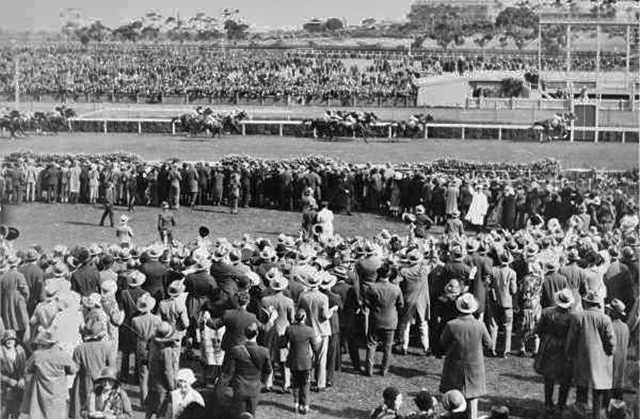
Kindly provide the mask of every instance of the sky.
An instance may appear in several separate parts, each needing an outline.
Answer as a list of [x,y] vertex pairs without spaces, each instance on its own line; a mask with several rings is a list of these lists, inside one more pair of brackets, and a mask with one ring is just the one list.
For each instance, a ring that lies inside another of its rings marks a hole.
[[349,24],[356,24],[365,18],[372,17],[378,19],[388,18],[398,20],[407,15],[412,0],[231,0],[82,0],[4,0],[5,7],[0,15],[0,28],[7,30],[47,30],[56,29],[61,26],[60,11],[68,9],[82,9],[85,18],[94,19],[100,18],[106,26],[114,26],[128,21],[133,18],[143,16],[147,10],[156,9],[166,16],[172,15],[179,11],[182,16],[191,16],[199,11],[218,17],[222,8],[235,8],[240,10],[240,15],[257,28],[300,27],[308,18],[345,17]]

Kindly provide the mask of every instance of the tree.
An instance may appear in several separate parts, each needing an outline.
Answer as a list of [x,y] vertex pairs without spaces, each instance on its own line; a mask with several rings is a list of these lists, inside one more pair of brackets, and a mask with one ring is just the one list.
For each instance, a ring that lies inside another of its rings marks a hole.
[[433,17],[434,19],[431,30],[427,32],[427,36],[437,42],[439,46],[446,50],[453,44],[457,46],[463,45],[465,41],[464,36],[463,25],[458,8],[447,5],[442,5],[437,15]]
[[372,28],[374,27],[376,23],[376,19],[374,18],[366,18],[361,21],[361,26],[368,29],[368,28]]
[[227,19],[224,24],[224,30],[226,31],[227,39],[232,40],[241,40],[246,38],[248,31],[249,27],[247,24],[239,22],[235,20],[231,19]]
[[114,30],[111,34],[116,38],[118,38],[124,41],[136,42],[140,39],[143,26],[143,22],[139,20],[135,20],[131,22],[123,25],[122,25]]
[[306,22],[303,26],[303,30],[310,33],[319,33],[325,31],[326,29],[324,22],[319,19],[311,19],[310,21]]
[[511,38],[520,50],[530,41],[537,38],[539,20],[539,16],[530,8],[524,4],[519,4],[521,5],[508,7],[501,11],[496,18],[495,25],[497,29],[501,31],[506,38]]
[[339,30],[344,29],[344,25],[342,20],[338,18],[332,17],[333,18],[328,18],[326,22],[325,23],[325,28],[329,31],[335,31]]

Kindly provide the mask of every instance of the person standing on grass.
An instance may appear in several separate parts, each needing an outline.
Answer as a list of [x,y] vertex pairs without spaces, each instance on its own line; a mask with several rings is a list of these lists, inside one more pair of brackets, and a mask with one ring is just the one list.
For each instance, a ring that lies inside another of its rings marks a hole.
[[114,228],[114,217],[113,208],[115,196],[114,185],[112,181],[107,181],[106,188],[104,194],[104,210],[100,222],[100,226],[103,227],[105,219],[109,216],[110,227]]
[[176,221],[173,213],[170,209],[169,204],[164,200],[161,205],[163,211],[158,215],[158,221],[157,225],[160,238],[164,245],[167,246],[173,243],[173,230],[176,226]]
[[128,224],[129,217],[124,214],[120,216],[120,221],[116,229],[116,238],[118,239],[119,245],[122,249],[131,247],[131,240],[134,235],[133,231]]

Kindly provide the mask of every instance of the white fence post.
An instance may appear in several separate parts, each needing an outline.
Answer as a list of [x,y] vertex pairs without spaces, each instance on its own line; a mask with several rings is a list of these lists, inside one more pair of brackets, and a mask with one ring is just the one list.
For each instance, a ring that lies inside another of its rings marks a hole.
[[500,126],[498,129],[498,141],[502,141],[502,129]]
[[465,129],[464,125],[461,129],[461,139],[464,140],[465,140]]
[[175,135],[176,133],[176,126],[175,122],[171,122],[171,129],[172,135]]
[[242,135],[245,136],[246,134],[246,124],[244,123],[242,123]]
[[140,121],[138,121],[138,134],[141,135],[142,133],[142,122]]
[[107,128],[107,120],[105,120],[107,119],[103,120],[103,131],[106,135],[107,131],[108,133]]
[[390,123],[388,126],[388,138],[391,139],[392,139],[392,126]]
[[283,125],[285,124],[281,123],[280,122],[279,129],[279,136],[282,137],[283,137]]

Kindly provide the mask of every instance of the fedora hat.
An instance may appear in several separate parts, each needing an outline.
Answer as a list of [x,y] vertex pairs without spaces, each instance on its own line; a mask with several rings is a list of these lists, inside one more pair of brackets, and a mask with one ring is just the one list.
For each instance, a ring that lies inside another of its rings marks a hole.
[[120,381],[117,378],[116,373],[114,369],[109,367],[107,367],[102,369],[98,377],[94,380],[94,384],[98,385],[103,382],[108,380],[112,381],[115,385],[120,385]]
[[129,287],[134,288],[139,287],[145,283],[146,279],[146,275],[141,272],[137,270],[131,270],[126,276],[127,283]]
[[422,261],[423,259],[423,254],[416,249],[414,249],[409,252],[406,255],[402,260],[402,262],[412,266],[416,265]]
[[572,262],[577,261],[581,259],[579,253],[578,249],[574,248],[573,248],[569,250],[567,257],[568,261]]
[[7,330],[5,330],[2,336],[2,338],[1,343],[4,344],[8,341],[11,340],[17,341],[17,335],[15,331],[16,330],[9,329]]
[[569,288],[565,288],[556,292],[554,296],[556,306],[565,309],[572,307],[574,303],[574,299],[573,294]]
[[90,252],[89,251],[86,247],[79,247],[77,251],[75,257],[75,258],[80,266],[81,265],[85,264],[90,260],[91,256]]
[[44,287],[43,291],[45,298],[52,298],[56,296],[59,292],[59,289],[54,282],[48,282]]
[[472,238],[467,241],[466,246],[467,252],[470,253],[476,252],[479,249],[480,245],[480,241],[473,238]]
[[4,225],[0,225],[0,237],[4,237],[4,239],[8,241],[12,241],[19,237],[20,234],[18,229],[17,228]]
[[606,309],[612,313],[622,317],[624,317],[626,314],[625,310],[626,308],[625,304],[620,300],[618,299],[614,299],[610,301],[610,303],[606,305]]
[[156,330],[155,337],[156,340],[161,342],[174,340],[174,330],[173,326],[169,323],[163,320],[158,326]]
[[464,254],[462,249],[461,247],[456,245],[457,246],[453,246],[450,251],[452,260],[461,260],[464,258]]
[[557,261],[553,260],[549,259],[551,260],[547,260],[544,264],[544,269],[545,273],[554,272],[558,270],[558,266]]
[[322,271],[319,273],[321,278],[320,288],[326,290],[330,290],[335,285],[337,281],[337,277],[325,271]]
[[183,282],[180,280],[174,280],[169,286],[167,292],[170,297],[176,297],[180,295],[185,291],[185,287]]
[[260,259],[267,261],[273,261],[276,257],[277,259],[277,255],[274,249],[270,246],[266,246],[258,255]]
[[129,218],[126,214],[122,214],[120,218],[120,222],[124,224],[124,223],[128,222]]
[[315,288],[319,287],[322,282],[322,277],[319,273],[315,268],[309,267],[309,269],[305,269],[301,274],[300,278],[303,285],[309,288]]
[[32,262],[38,259],[39,257],[39,255],[36,249],[32,247],[27,250],[24,260],[26,261],[24,262]]
[[479,306],[477,299],[473,295],[469,293],[465,293],[460,296],[456,301],[456,307],[459,312],[465,314],[471,314],[476,312]]
[[6,260],[6,263],[10,268],[15,267],[19,265],[21,260],[14,254],[10,254]]
[[144,313],[150,312],[155,307],[156,303],[156,299],[152,297],[149,293],[145,293],[136,301],[136,308],[139,312]]
[[442,404],[443,408],[449,412],[458,413],[466,411],[467,405],[466,401],[463,394],[458,390],[448,390],[443,396],[442,400]]
[[118,288],[116,281],[111,279],[108,279],[101,283],[100,286],[101,292],[104,294],[115,294]]
[[[606,291],[606,289],[602,290],[598,289],[593,289],[595,290],[589,290],[582,298],[582,300],[588,303],[595,304],[601,304],[604,302],[604,298],[603,291],[607,292]],[[600,287],[604,289],[604,286]]]
[[460,294],[462,290],[460,282],[458,279],[452,278],[447,283],[444,288],[445,293],[448,294],[458,295]]
[[98,244],[94,243],[90,245],[89,250],[90,256],[95,256],[99,255],[103,253],[103,250]]
[[216,249],[211,257],[212,261],[216,262],[220,262],[224,260],[227,256],[229,253],[229,249],[225,246],[221,246],[217,248]]
[[149,258],[154,259],[159,259],[162,254],[164,253],[164,249],[159,245],[153,245],[147,249],[147,253]]
[[210,233],[210,229],[205,226],[200,226],[198,231],[200,237],[207,237]]
[[273,267],[264,275],[267,280],[270,288],[275,291],[280,291],[286,289],[288,285],[288,281],[277,268]]
[[419,215],[425,214],[425,207],[423,205],[419,205],[415,207],[415,212],[418,216]]

